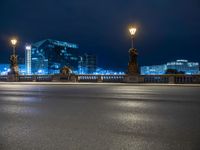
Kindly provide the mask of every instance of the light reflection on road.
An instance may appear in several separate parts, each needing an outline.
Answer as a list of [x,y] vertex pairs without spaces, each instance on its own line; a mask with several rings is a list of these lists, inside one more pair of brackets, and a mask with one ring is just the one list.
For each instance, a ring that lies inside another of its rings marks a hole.
[[2,105],[4,106],[0,106],[0,113],[10,114],[13,115],[11,114],[16,115],[14,114],[19,115],[23,115],[21,116],[25,115],[24,116],[28,115],[32,116],[36,115],[40,113],[40,110],[36,108],[27,106],[13,105]]
[[46,150],[65,149],[75,150],[79,149],[84,150],[100,150],[104,149],[115,150],[134,150],[132,149],[141,150],[168,150],[199,149],[200,129],[200,100],[199,87],[151,86],[135,86],[115,84],[110,85],[108,84],[94,84],[54,85],[48,84],[44,85],[35,83],[27,85],[14,85],[6,83],[0,85],[0,150],[15,150],[42,149]]

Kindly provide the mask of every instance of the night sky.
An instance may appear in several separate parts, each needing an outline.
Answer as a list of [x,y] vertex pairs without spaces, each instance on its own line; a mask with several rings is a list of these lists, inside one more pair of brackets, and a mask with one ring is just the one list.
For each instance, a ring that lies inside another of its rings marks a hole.
[[33,43],[48,38],[75,43],[79,45],[82,52],[88,52],[98,55],[98,66],[105,68],[122,68],[127,67],[128,59],[128,51],[131,43],[128,28],[129,24],[135,24],[138,29],[136,34],[135,45],[139,53],[139,61],[140,65],[148,65],[161,64],[178,59],[187,59],[191,61],[195,61],[200,62],[200,0],[97,0],[12,0],[0,0],[0,63],[7,62],[11,51],[9,40],[12,36],[16,36],[20,39],[17,51],[20,58],[24,57],[24,43]]

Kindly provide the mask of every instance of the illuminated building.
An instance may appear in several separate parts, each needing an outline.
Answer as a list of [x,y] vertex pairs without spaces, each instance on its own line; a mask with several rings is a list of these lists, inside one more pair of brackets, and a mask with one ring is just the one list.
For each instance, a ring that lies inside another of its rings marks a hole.
[[60,69],[65,65],[69,67],[73,70],[77,70],[78,66],[78,58],[79,60],[78,53],[78,46],[79,45],[66,42],[59,41],[55,40],[48,39],[41,41],[40,41],[34,44],[32,44],[31,53],[31,66],[32,74],[56,74],[60,73]]
[[25,48],[25,59],[26,73],[27,75],[31,75],[31,45],[26,45]]
[[188,60],[178,60],[171,62],[166,62],[168,63],[163,65],[147,66],[142,66],[141,69],[141,74],[144,75],[158,75],[165,74],[167,70],[172,69],[178,71],[176,72],[181,72],[185,74],[199,74],[199,63],[197,62],[188,62]]
[[166,65],[155,65],[153,66],[142,66],[141,69],[141,75],[157,75],[155,74],[160,75],[165,74],[166,70],[167,70]]
[[79,74],[92,74],[96,72],[97,65],[96,62],[96,56],[94,55],[85,54],[82,56],[80,56],[80,62],[79,60],[78,70]]
[[[7,75],[8,73],[9,71],[10,73],[10,64],[0,64],[0,75]],[[23,64],[18,64],[19,74],[23,75],[27,74],[26,73],[25,65]]]
[[197,62],[188,62],[188,60],[177,60],[173,62],[168,62],[167,65],[167,69],[173,69],[178,71],[179,72],[183,72],[185,74],[198,74],[199,72],[199,63]]
[[33,44],[30,46],[26,47],[26,56],[25,62],[26,66],[27,74],[56,74],[60,73],[60,69],[65,66],[66,66],[70,67],[75,74],[91,74],[95,72],[96,72],[96,56],[87,54],[81,55],[79,53],[79,49],[77,44],[74,44],[50,39],[46,39]]

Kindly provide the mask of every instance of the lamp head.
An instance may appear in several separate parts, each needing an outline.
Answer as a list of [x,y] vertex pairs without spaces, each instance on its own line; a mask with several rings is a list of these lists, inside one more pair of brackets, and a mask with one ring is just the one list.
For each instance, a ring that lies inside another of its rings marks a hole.
[[132,37],[133,36],[134,36],[137,30],[135,27],[131,27],[130,26],[129,31]]
[[11,39],[11,43],[14,47],[17,43],[17,40],[15,39]]

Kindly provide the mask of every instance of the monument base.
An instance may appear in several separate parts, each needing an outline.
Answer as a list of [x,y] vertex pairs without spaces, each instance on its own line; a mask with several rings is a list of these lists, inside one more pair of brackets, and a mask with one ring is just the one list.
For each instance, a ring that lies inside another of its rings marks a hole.
[[125,76],[125,81],[123,82],[130,83],[139,83],[140,79],[138,78],[141,76],[137,75],[129,75]]
[[19,75],[9,73],[7,76],[7,81],[10,82],[15,82],[19,81],[18,76]]

